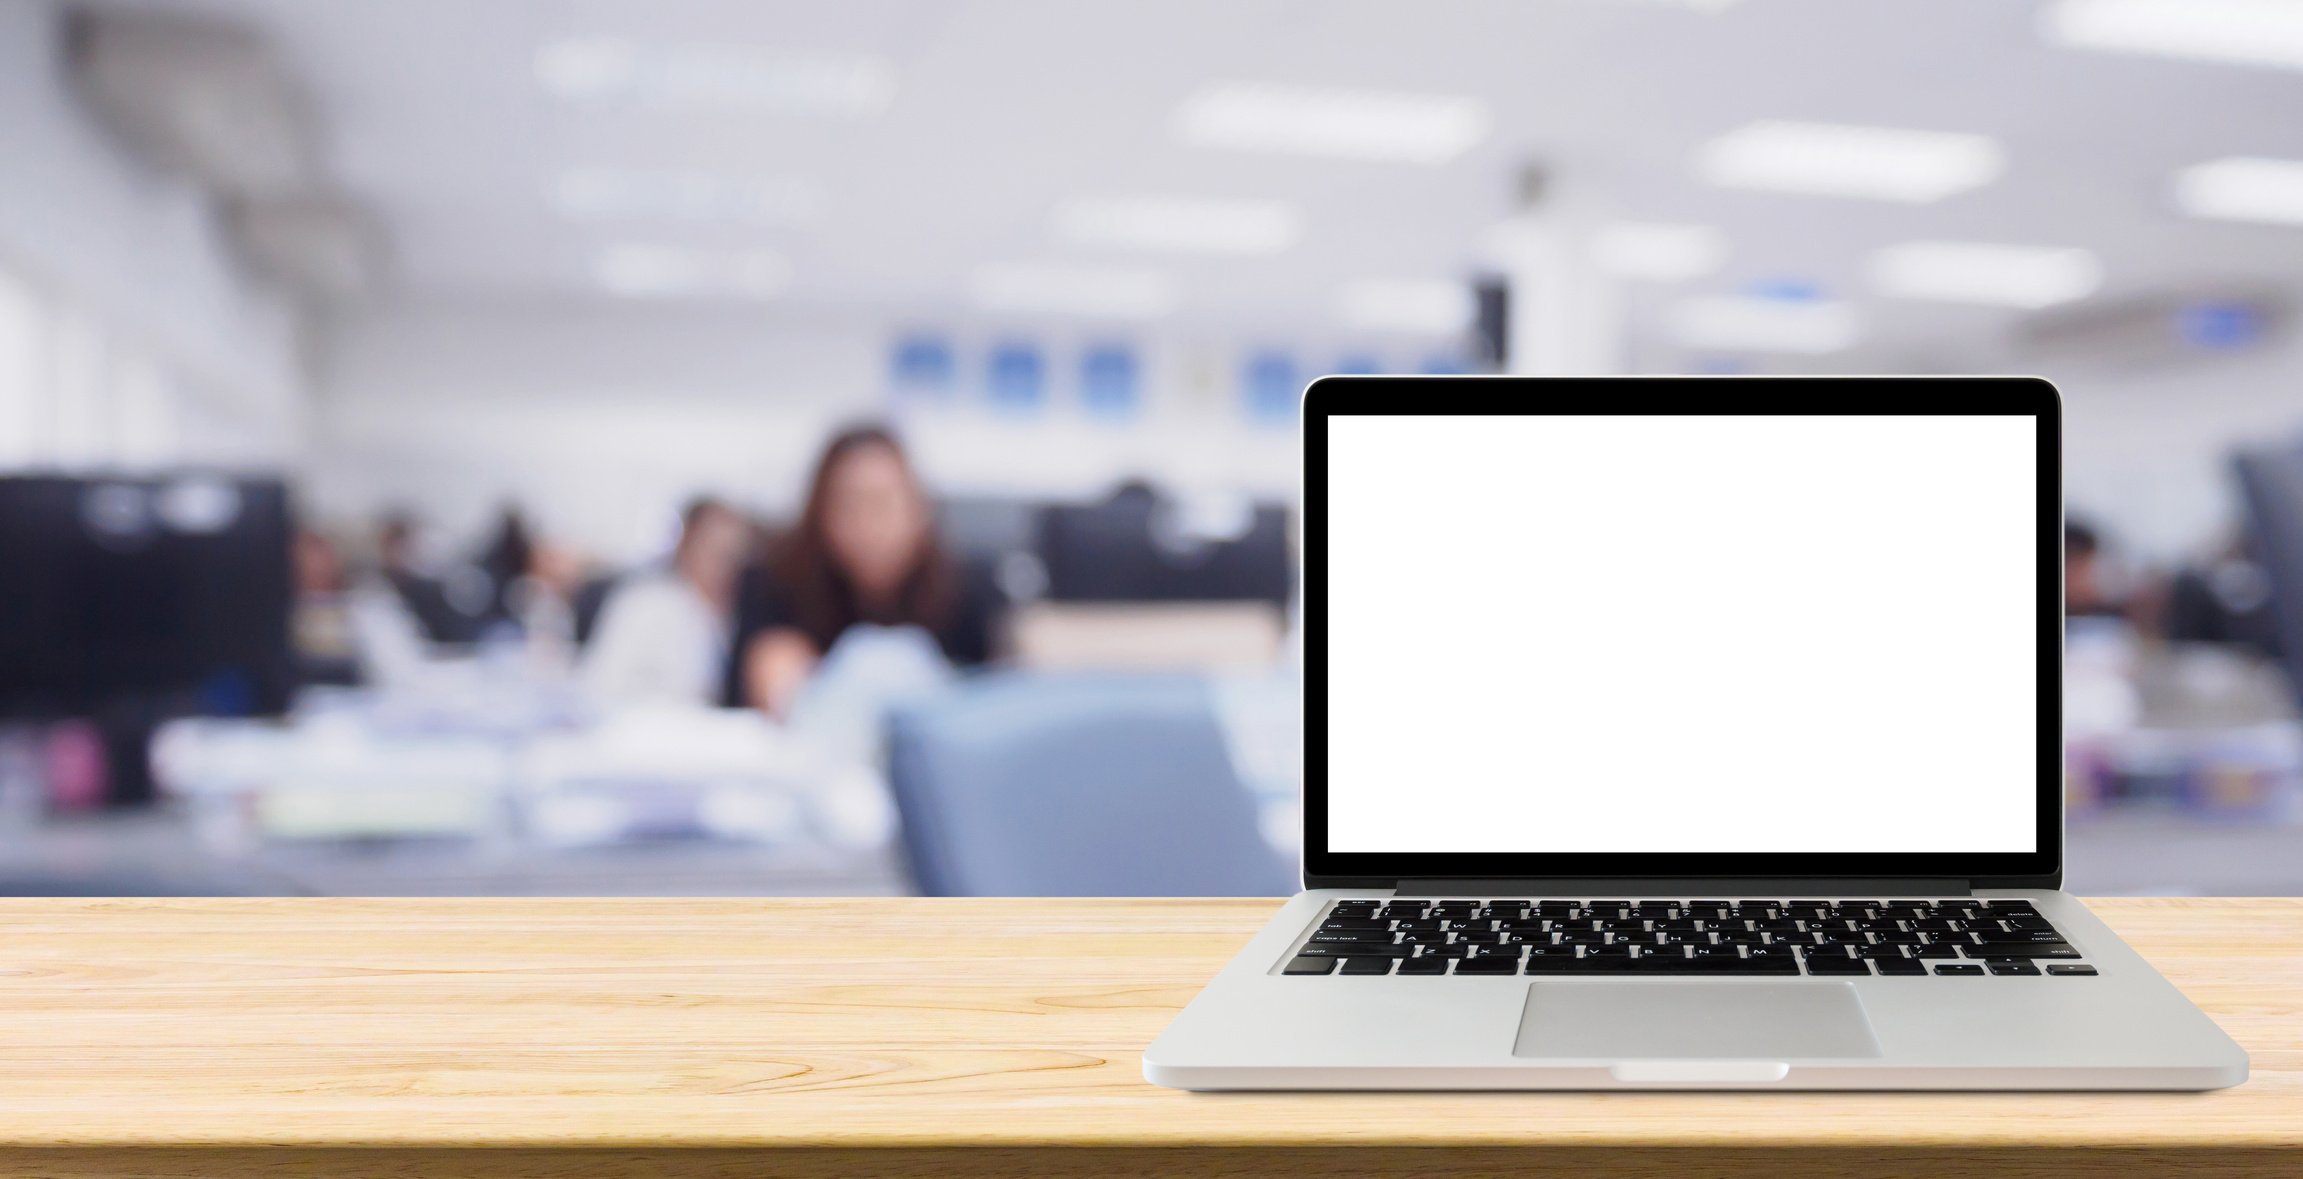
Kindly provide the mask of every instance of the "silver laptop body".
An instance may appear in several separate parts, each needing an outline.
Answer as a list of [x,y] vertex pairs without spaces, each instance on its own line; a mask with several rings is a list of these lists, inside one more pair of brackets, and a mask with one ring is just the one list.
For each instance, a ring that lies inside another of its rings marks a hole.
[[2072,896],[2062,892],[2060,404],[2052,385],[2030,378],[1352,378],[1317,381],[1304,397],[1305,891],[1291,899],[1144,1053],[1147,1080],[1185,1089],[2212,1089],[2246,1079],[2245,1052]]

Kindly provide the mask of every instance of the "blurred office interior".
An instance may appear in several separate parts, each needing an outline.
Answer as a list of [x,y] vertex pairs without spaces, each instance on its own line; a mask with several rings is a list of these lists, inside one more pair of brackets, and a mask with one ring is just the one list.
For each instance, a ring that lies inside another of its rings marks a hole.
[[[1409,6],[1366,0],[723,0],[8,0],[0,26],[0,890],[40,893],[1276,893],[1290,888],[1301,743],[1292,606],[1296,394],[1320,373],[2043,373],[2067,398],[2069,885],[2085,894],[2303,892],[2303,337],[2303,4],[2244,0],[1454,0]],[[1432,606],[1526,626],[1507,593],[1431,569]],[[1708,568],[1686,570],[1685,608],[1701,615]],[[1898,619],[1868,637],[1893,676]]]

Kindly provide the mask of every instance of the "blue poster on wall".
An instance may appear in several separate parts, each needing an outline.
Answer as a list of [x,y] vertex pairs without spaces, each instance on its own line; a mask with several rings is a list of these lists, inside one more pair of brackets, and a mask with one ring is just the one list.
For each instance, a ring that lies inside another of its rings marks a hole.
[[1047,394],[1047,376],[1044,355],[1036,346],[1010,341],[994,347],[989,356],[987,375],[987,392],[992,409],[1005,414],[1023,416],[1036,415],[1045,409]]
[[1283,352],[1267,351],[1249,356],[1243,371],[1243,407],[1249,420],[1258,425],[1293,427],[1297,422],[1303,379],[1294,358]]
[[1089,348],[1082,356],[1080,371],[1080,393],[1083,410],[1092,418],[1107,421],[1123,421],[1135,417],[1141,409],[1142,394],[1138,359],[1132,350],[1120,345],[1101,345]]
[[955,352],[949,340],[934,335],[914,334],[898,338],[891,349],[889,378],[891,390],[898,398],[941,401],[949,399],[957,384],[957,366]]

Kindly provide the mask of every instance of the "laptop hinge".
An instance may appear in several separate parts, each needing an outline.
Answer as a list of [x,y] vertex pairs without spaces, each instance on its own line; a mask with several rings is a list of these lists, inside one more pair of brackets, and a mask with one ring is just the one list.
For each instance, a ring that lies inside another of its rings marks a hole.
[[1581,878],[1456,879],[1450,878],[1402,879],[1393,891],[1400,896],[1509,897],[1580,899],[1603,897],[1681,899],[1714,896],[1724,899],[1807,896],[1826,898],[1928,898],[1971,895],[1970,881],[1956,878],[1811,878],[1589,877]]

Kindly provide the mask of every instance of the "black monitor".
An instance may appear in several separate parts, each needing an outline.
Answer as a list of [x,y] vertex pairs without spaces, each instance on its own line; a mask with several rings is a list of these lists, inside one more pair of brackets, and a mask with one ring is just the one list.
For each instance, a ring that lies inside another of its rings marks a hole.
[[124,699],[137,699],[171,714],[272,715],[287,709],[295,678],[291,639],[292,529],[287,491],[278,480],[190,474],[158,477],[0,477],[0,716],[33,719],[83,715]]
[[2270,609],[2287,671],[2299,698],[2303,701],[2303,444],[2240,452],[2232,460],[2247,514],[2250,546],[2265,571],[2270,586]]
[[1176,522],[1175,507],[1145,489],[1134,486],[1099,504],[1052,506],[1041,510],[1037,549],[1047,575],[1046,596],[1052,600],[1073,602],[1180,601],[1268,601],[1284,605],[1292,588],[1292,566],[1285,508],[1268,505],[1254,507],[1241,529],[1220,537],[1197,536]]

